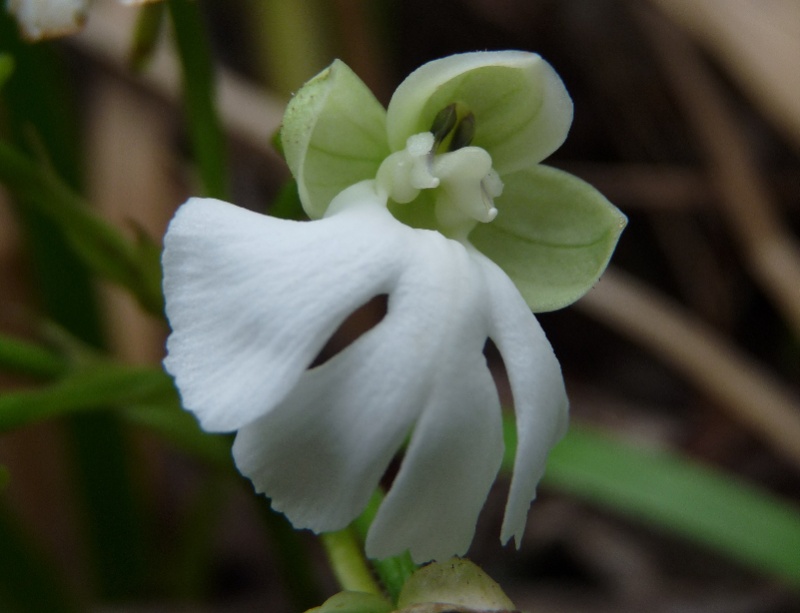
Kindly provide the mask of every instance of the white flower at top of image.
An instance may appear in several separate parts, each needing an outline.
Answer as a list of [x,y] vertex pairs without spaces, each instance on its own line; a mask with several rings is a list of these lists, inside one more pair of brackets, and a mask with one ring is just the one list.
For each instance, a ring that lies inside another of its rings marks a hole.
[[[178,210],[166,233],[163,259],[166,311],[172,329],[164,365],[174,378],[185,406],[208,432],[236,432],[233,454],[238,469],[297,527],[320,532],[343,529],[362,512],[392,460],[404,449],[398,472],[369,530],[365,551],[379,559],[409,551],[416,563],[465,554],[472,540],[477,518],[500,468],[504,448],[500,399],[483,351],[488,339],[496,345],[507,371],[514,403],[518,444],[501,537],[519,543],[548,452],[566,430],[568,405],[559,364],[532,311],[553,310],[578,299],[601,276],[626,218],[590,186],[569,174],[538,164],[563,142],[572,119],[572,104],[558,75],[536,54],[512,51],[467,53],[424,64],[401,84],[385,110],[355,74],[338,61],[304,86],[288,105],[281,134],[284,152],[310,222],[285,221],[210,199],[192,198]],[[386,296],[386,316],[343,350],[318,366],[314,361],[334,333],[353,312],[377,296]]]
[[[15,16],[26,39],[33,41],[67,35],[76,32],[82,27],[92,0],[6,0],[7,10]],[[160,0],[118,0],[121,4],[132,5],[143,4]]]

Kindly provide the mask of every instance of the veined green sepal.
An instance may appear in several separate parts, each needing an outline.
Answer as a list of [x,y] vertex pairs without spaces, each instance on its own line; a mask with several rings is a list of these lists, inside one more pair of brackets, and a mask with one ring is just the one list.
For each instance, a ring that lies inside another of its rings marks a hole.
[[287,163],[297,181],[300,198],[306,213],[313,219],[322,217],[332,199],[346,188],[363,180],[374,178],[382,161],[389,155],[386,133],[386,111],[368,88],[348,66],[336,59],[331,65],[304,85],[288,104],[281,130],[281,139]]
[[620,235],[628,219],[598,191],[586,182],[566,172],[539,164],[504,176],[504,192],[496,200],[498,215],[492,223],[478,225],[469,236],[470,242],[505,271],[513,281],[534,312],[552,311],[567,306],[581,297],[593,286],[607,266]]
[[501,175],[542,161],[563,143],[572,120],[573,106],[570,98],[560,78],[551,66],[537,54],[518,51],[494,51],[457,54],[428,63],[419,68],[403,81],[393,95],[388,108],[387,123],[388,141],[393,150],[403,149],[407,138],[413,134],[429,130],[438,114],[450,105],[456,104],[475,118],[474,135],[470,144],[484,149],[491,155],[494,169]]

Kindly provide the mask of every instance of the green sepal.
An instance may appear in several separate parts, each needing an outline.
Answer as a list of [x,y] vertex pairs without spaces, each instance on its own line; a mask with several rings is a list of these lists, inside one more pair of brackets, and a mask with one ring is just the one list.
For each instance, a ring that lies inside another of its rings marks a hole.
[[307,214],[313,219],[322,217],[332,199],[347,187],[366,179],[374,178],[381,163],[389,154],[386,133],[386,111],[368,88],[346,64],[337,60],[327,68],[304,85],[288,104],[281,130],[281,140],[286,160],[297,182],[300,199]]
[[14,68],[14,64],[13,57],[9,54],[4,53],[0,53],[0,88],[2,88],[5,83],[12,73]]
[[555,310],[571,304],[587,292],[599,278],[607,265],[621,233],[628,219],[591,185],[564,171],[540,165],[503,176],[504,187],[502,195],[494,200],[499,213],[492,223],[478,225],[469,236],[470,242],[505,271],[514,282],[533,311],[540,312]]
[[391,604],[382,597],[378,595],[369,593],[346,591],[337,594],[330,598],[322,605],[309,610],[305,613],[391,613],[394,609]]
[[438,113],[453,103],[475,116],[475,132],[471,144],[483,148],[491,155],[493,167],[500,175],[539,163],[563,143],[572,120],[573,108],[571,100],[560,78],[550,65],[536,54],[517,51],[496,51],[457,54],[433,61],[418,68],[402,82],[393,95],[388,108],[387,130],[390,147],[394,150],[403,148],[408,136],[430,130]]

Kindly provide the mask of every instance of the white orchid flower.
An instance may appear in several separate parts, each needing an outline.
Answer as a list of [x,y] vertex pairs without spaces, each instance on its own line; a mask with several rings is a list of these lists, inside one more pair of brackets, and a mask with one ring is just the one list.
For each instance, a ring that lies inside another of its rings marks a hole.
[[[211,199],[192,199],[180,208],[167,231],[163,261],[167,316],[172,327],[165,367],[174,377],[184,403],[208,432],[237,432],[233,450],[236,466],[297,527],[321,532],[342,529],[361,513],[393,458],[407,440],[401,466],[368,532],[366,554],[382,559],[409,550],[416,563],[465,554],[472,540],[477,518],[500,467],[503,447],[500,399],[482,350],[489,338],[499,348],[510,382],[516,414],[518,446],[501,538],[519,540],[549,451],[566,430],[568,405],[559,365],[532,311],[554,309],[574,301],[595,282],[607,264],[625,218],[594,189],[572,176],[537,164],[561,144],[571,123],[572,104],[557,74],[539,56],[521,51],[460,54],[424,65],[402,82],[386,111],[350,69],[338,61],[303,87],[288,106],[280,136],[310,222],[279,220]],[[388,296],[385,318],[338,354],[317,367],[311,365],[332,334],[357,308],[382,295]]]
[[[6,4],[9,12],[15,15],[25,38],[34,41],[71,34],[79,30],[85,21],[91,0],[7,0]],[[121,4],[132,5],[143,4],[159,0],[118,0]]]

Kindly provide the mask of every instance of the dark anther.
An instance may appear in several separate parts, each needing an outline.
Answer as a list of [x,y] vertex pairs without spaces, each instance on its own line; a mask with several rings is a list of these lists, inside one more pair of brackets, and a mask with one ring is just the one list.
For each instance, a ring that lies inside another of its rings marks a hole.
[[470,112],[458,123],[449,146],[449,151],[454,151],[469,145],[472,141],[475,131],[475,119],[474,114]]
[[434,149],[444,141],[444,140],[453,129],[456,124],[457,118],[456,104],[452,103],[440,111],[436,116],[433,121],[431,128],[435,141]]

